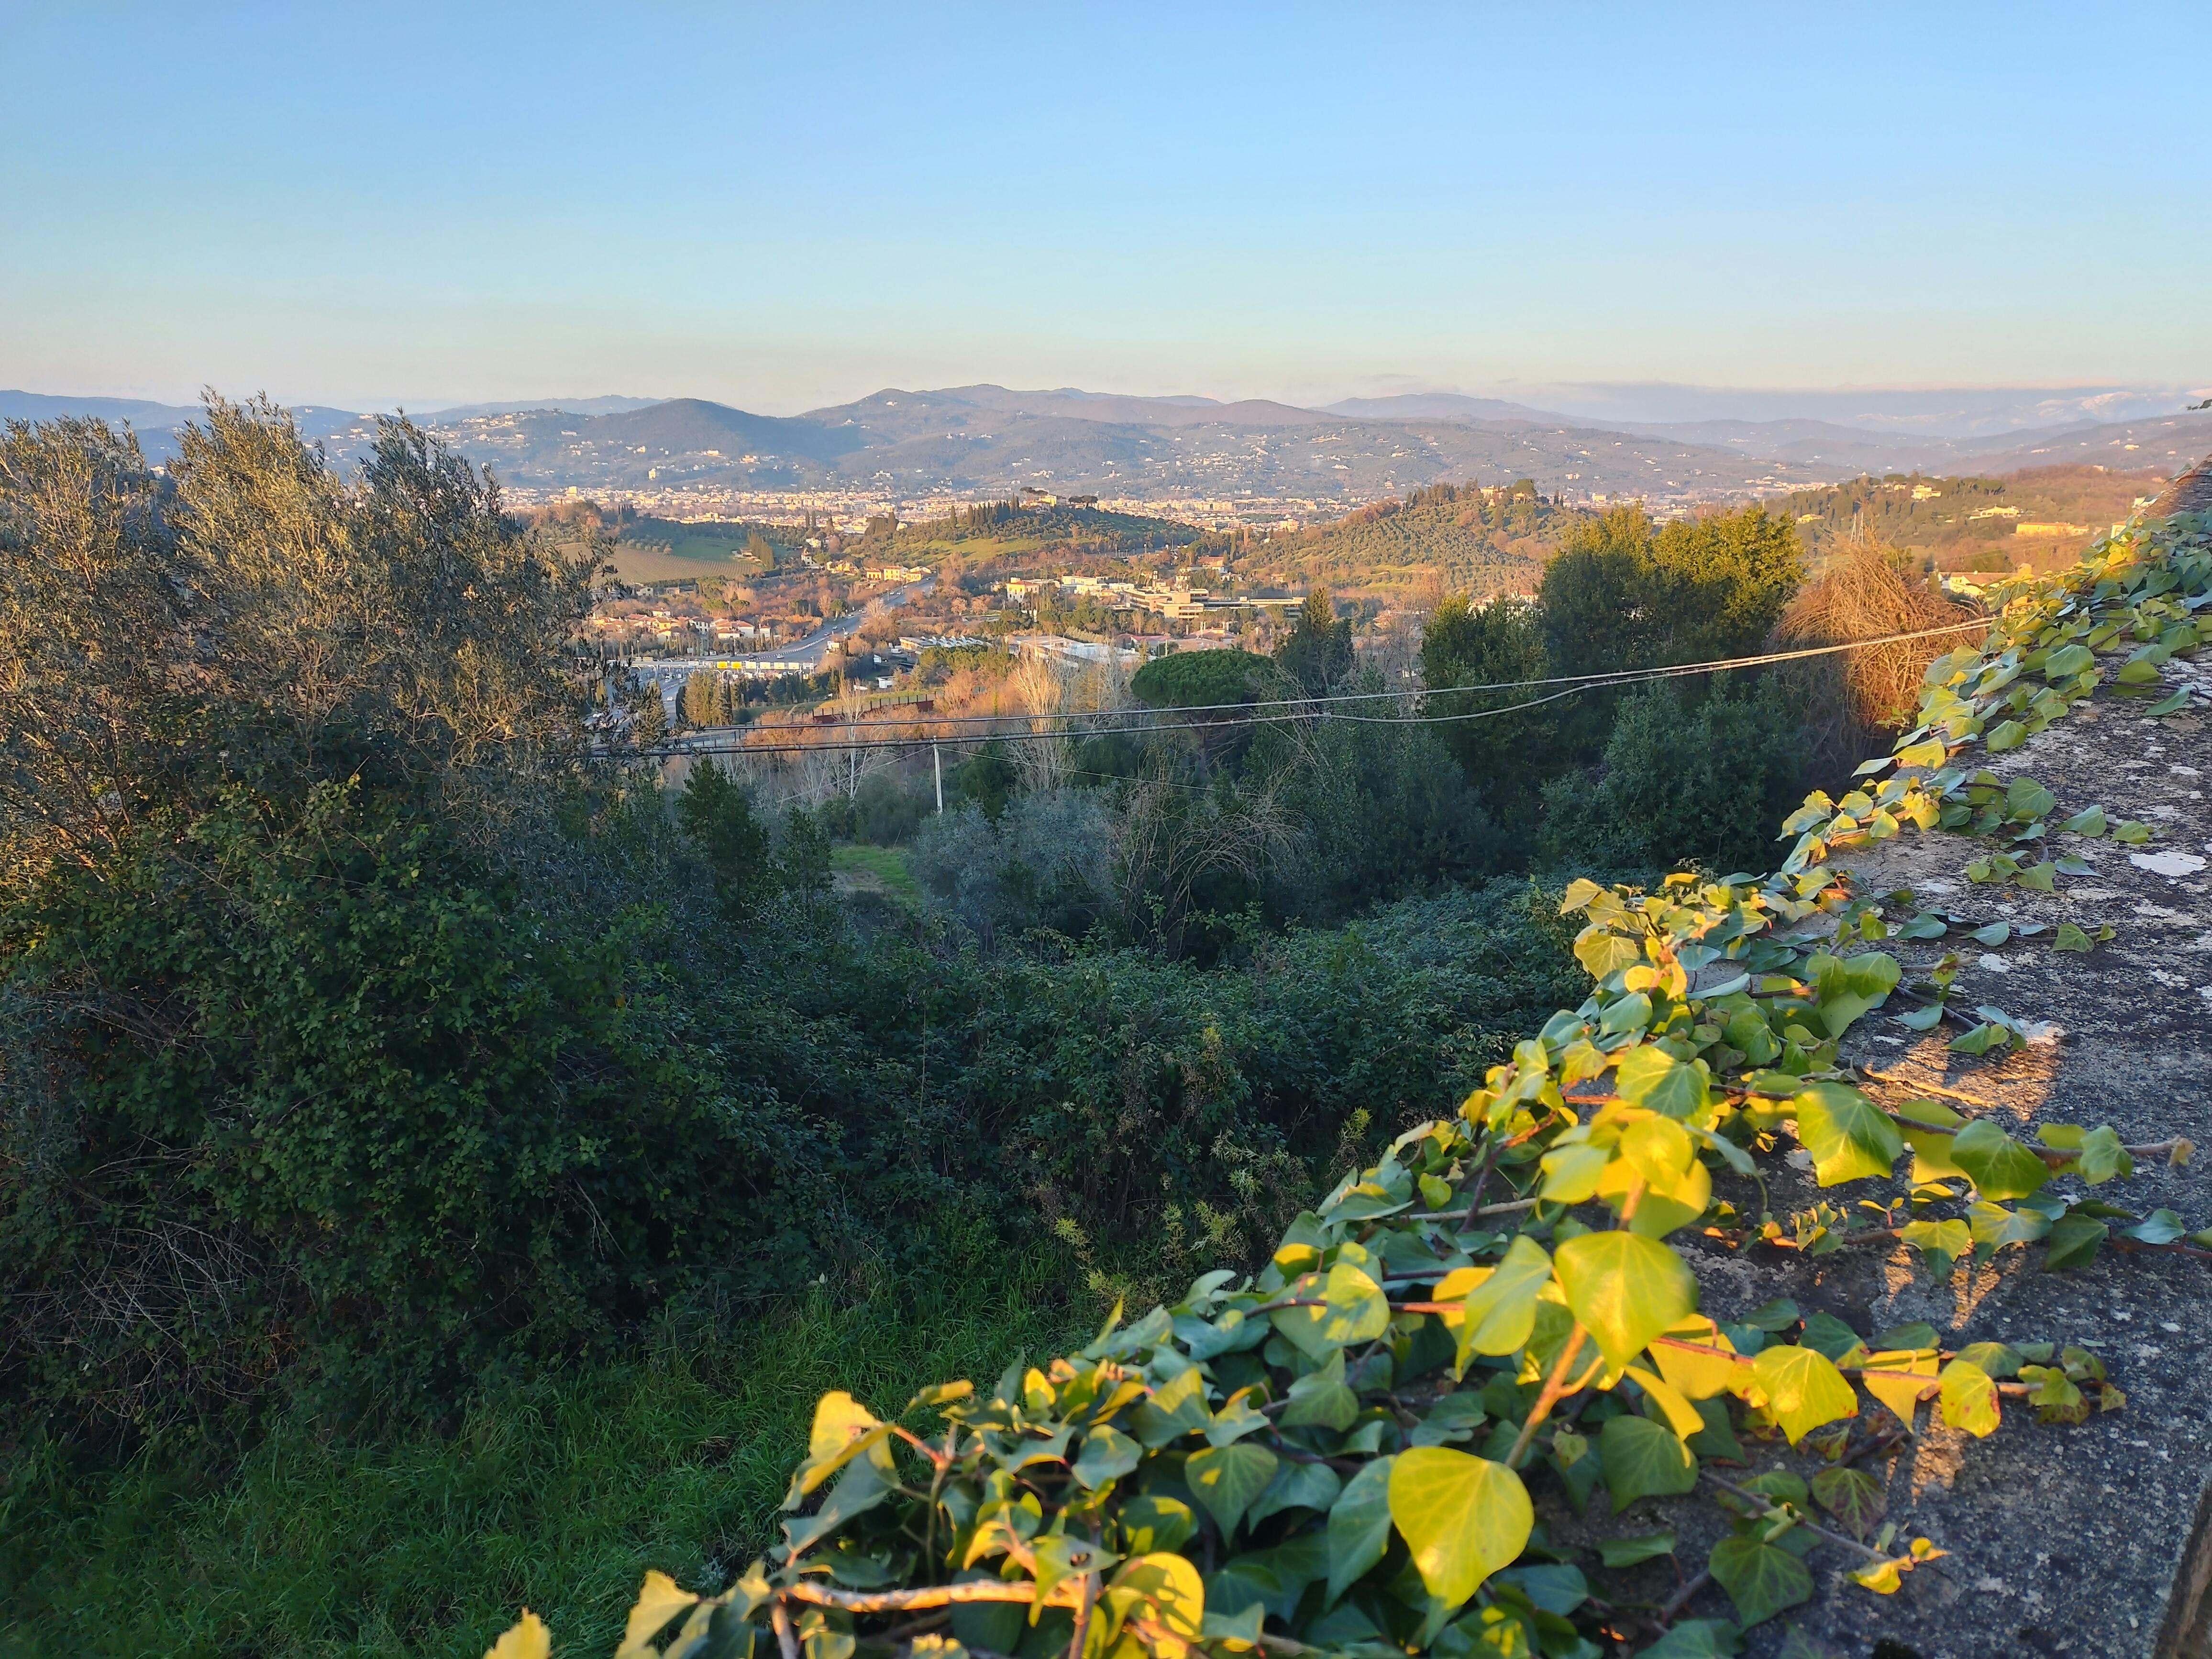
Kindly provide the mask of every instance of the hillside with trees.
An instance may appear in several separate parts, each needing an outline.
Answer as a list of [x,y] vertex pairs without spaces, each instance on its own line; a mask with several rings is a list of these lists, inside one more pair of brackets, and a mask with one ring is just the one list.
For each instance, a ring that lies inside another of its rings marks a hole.
[[1356,509],[1333,521],[1239,544],[1236,569],[1249,580],[1300,587],[1323,586],[1340,593],[1370,595],[1397,601],[1449,592],[1490,594],[1534,590],[1546,562],[1590,515],[1589,509],[1560,506],[1524,478],[1507,487],[1440,483]]
[[[659,700],[584,645],[596,543],[580,521],[515,515],[482,474],[418,428],[389,421],[366,465],[343,473],[276,409],[214,401],[164,471],[97,422],[9,426],[0,448],[0,1641],[24,1651],[210,1656],[481,1651],[526,1602],[580,1653],[613,1650],[641,1565],[735,1595],[778,1534],[787,1470],[812,1445],[795,1549],[844,1538],[817,1586],[862,1595],[938,1569],[875,1525],[918,1502],[838,1416],[809,1437],[806,1402],[834,1389],[895,1404],[933,1379],[1103,1343],[1079,1366],[1006,1373],[994,1435],[1103,1401],[1101,1358],[1179,1385],[1067,1464],[945,1501],[1015,1564],[1081,1547],[1227,1567],[1264,1522],[1274,1577],[1205,1589],[1235,1641],[1291,1620],[1307,1645],[1453,1647],[1410,1553],[1388,1469],[1514,1464],[1545,1492],[1614,1496],[1690,1436],[1766,1432],[1716,1387],[1670,1414],[1664,1355],[1630,1412],[1563,1382],[1581,1329],[1621,1369],[1642,1351],[1566,1297],[1539,1313],[1531,1261],[1644,1246],[1693,1221],[1765,1249],[1714,1186],[1782,1128],[1781,1113],[1683,1079],[1829,1071],[1842,1028],[1880,1000],[1859,970],[1808,962],[1802,998],[1680,1008],[1691,952],[1834,912],[1860,945],[1905,924],[1795,888],[1738,891],[1692,877],[1769,867],[1778,816],[1816,787],[1831,841],[1881,817],[1844,791],[1939,693],[2048,724],[2086,682],[2069,665],[1984,692],[1930,641],[1869,672],[1759,670],[1578,690],[1528,681],[1698,662],[1944,613],[1911,558],[1864,547],[1811,580],[1794,520],[1755,507],[1660,524],[1635,508],[1573,515],[1519,491],[1418,500],[1352,532],[1388,540],[1407,512],[1494,545],[1558,538],[1528,598],[1465,592],[1431,620],[1412,678],[1356,648],[1352,617],[1317,586],[1269,651],[1177,653],[1142,668],[944,652],[932,690],[990,683],[991,729],[911,721],[907,742],[666,743]],[[1707,1115],[1580,1144],[1529,1115],[1607,1069],[1606,1042],[1642,1054],[1618,1085]],[[2118,585],[2136,657],[2118,677],[2137,685],[2198,638],[2176,599]],[[1316,1522],[1361,1480],[1365,1531],[1337,1624],[1321,1623]],[[1222,1286],[1272,1272],[1319,1311],[1278,1343],[1237,1337]],[[1054,1609],[1048,1626],[945,1625],[980,1650],[1046,1659],[1075,1636]],[[1375,1304],[1431,1267],[1455,1273],[1420,1330]],[[1415,1260],[1421,1213],[1509,1218]],[[1768,1332],[1792,1365],[1837,1334],[1790,1313]],[[1117,1532],[1039,1531],[1083,1486]],[[945,544],[971,550],[1031,527],[981,512]],[[1498,1325],[1466,1295],[1492,1275],[1517,1298]],[[1464,1145],[1422,1137],[1475,1097]],[[2008,799],[1960,774],[1961,815]],[[815,1659],[849,1650],[820,1622],[805,1627]],[[1174,1334],[1208,1358],[1144,1359]],[[1591,871],[1650,892],[1604,899]],[[1593,1184],[1536,1191],[1565,1167]]]
[[2166,475],[2158,468],[2122,471],[2096,465],[2073,464],[2033,468],[2001,476],[1923,477],[1917,473],[1863,477],[1847,483],[1796,492],[1773,501],[1773,509],[1791,518],[1816,564],[1854,538],[1903,550],[1936,570],[1983,574],[2008,573],[2023,564],[2045,570],[2071,563],[2093,539],[2127,520],[2156,493]]

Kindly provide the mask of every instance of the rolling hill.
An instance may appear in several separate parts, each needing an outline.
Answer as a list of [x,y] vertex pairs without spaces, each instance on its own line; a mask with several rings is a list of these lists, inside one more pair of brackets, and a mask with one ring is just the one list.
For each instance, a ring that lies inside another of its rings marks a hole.
[[[1877,417],[1843,394],[1803,394],[1812,405],[1841,414],[1600,424],[1513,402],[1442,392],[1349,400],[1317,411],[1263,400],[1236,402],[975,386],[917,392],[895,388],[794,416],[764,416],[703,399],[574,398],[574,408],[483,406],[418,417],[468,458],[494,467],[504,483],[538,491],[831,489],[906,499],[945,491],[978,496],[1011,495],[1024,486],[1140,502],[1174,500],[1279,504],[1287,515],[1306,519],[1450,481],[1534,481],[1542,493],[1589,504],[1632,498],[1673,508],[1845,482],[1862,474],[1996,472],[2065,463],[2179,470],[2212,447],[2212,411],[2085,423],[2084,410],[2136,409],[2148,398],[1960,392],[1889,394],[1898,412]],[[76,411],[131,422],[157,462],[174,453],[173,430],[196,410],[149,402],[0,392],[0,417],[40,418]],[[374,416],[311,406],[297,410],[304,432],[342,461],[358,459],[375,436]],[[1692,388],[1629,388],[1655,407],[1720,398]],[[2040,410],[2073,421],[2023,431],[2017,421]],[[1741,394],[1755,412],[1793,394]],[[1981,428],[1954,436],[1932,428]]]

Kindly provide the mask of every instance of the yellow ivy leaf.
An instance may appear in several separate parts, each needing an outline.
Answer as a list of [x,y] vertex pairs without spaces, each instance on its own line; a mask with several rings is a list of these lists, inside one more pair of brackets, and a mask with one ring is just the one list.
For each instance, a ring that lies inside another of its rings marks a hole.
[[1870,1355],[1859,1378],[1870,1394],[1910,1427],[1920,1394],[1936,1378],[1937,1362],[1935,1353],[1910,1351],[1887,1351]]
[[1418,1447],[1397,1455],[1389,1479],[1388,1500],[1391,1520],[1406,1540],[1428,1593],[1449,1607],[1464,1603],[1491,1574],[1511,1564],[1524,1549],[1534,1526],[1533,1507],[1520,1478],[1505,1465],[1443,1447]]
[[1966,1361],[1955,1359],[1945,1365],[1940,1375],[1940,1414],[1946,1426],[1963,1429],[1978,1437],[1984,1437],[1997,1429],[2001,1419],[1996,1384],[1985,1371]]
[[1793,1446],[1814,1428],[1857,1413],[1857,1396],[1831,1360],[1815,1350],[1794,1344],[1765,1349],[1753,1359],[1751,1384],[1763,1397],[1762,1403]]
[[1692,1401],[1713,1397],[1732,1390],[1740,1369],[1732,1342],[1711,1320],[1699,1316],[1669,1328],[1664,1335],[1690,1346],[1677,1346],[1668,1341],[1656,1342],[1650,1349],[1663,1377],[1682,1395]]
[[1624,1369],[1656,1337],[1696,1310],[1697,1281],[1678,1254],[1659,1240],[1622,1231],[1585,1233],[1559,1245],[1554,1259],[1559,1283],[1575,1317],[1589,1330],[1610,1366]]
[[518,1622],[501,1635],[486,1652],[485,1659],[550,1659],[551,1650],[548,1629],[538,1616],[525,1607]]
[[650,1643],[684,1610],[699,1601],[698,1595],[681,1589],[669,1576],[658,1571],[648,1571],[627,1620],[623,1638],[617,1651],[616,1659],[642,1659],[652,1652]]
[[1685,1441],[1705,1429],[1704,1419],[1688,1399],[1669,1383],[1641,1367],[1631,1365],[1626,1374],[1646,1391],[1660,1408],[1676,1436]]

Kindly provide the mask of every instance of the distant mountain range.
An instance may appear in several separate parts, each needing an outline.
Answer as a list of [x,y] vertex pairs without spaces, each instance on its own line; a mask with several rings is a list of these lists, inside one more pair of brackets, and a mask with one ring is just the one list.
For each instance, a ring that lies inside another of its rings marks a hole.
[[[1439,392],[1346,400],[1317,410],[1261,400],[1226,403],[1196,397],[1139,398],[1066,388],[1024,392],[986,385],[918,392],[889,389],[852,403],[789,416],[763,416],[703,400],[601,397],[529,404],[477,404],[414,416],[511,485],[538,489],[851,490],[906,499],[940,491],[1007,493],[1024,486],[1139,500],[1263,498],[1351,505],[1440,481],[1534,479],[1547,493],[1681,503],[1766,494],[1871,473],[1996,471],[2064,462],[2175,471],[2212,449],[2212,412],[2179,412],[2179,399],[2130,392],[1942,392],[1803,394],[1797,400],[1844,418],[1805,413],[1606,422],[1507,400]],[[173,453],[175,428],[198,411],[157,403],[0,392],[0,418],[45,419],[71,413],[130,422],[157,459]],[[374,436],[374,416],[315,406],[298,410],[303,431],[343,460],[358,457]],[[1632,392],[1654,405],[1724,396],[1692,388],[1613,388],[1611,407]],[[1913,422],[1990,428],[1978,432],[1912,430]],[[2027,409],[2062,416],[2039,427],[2013,423]],[[1739,405],[1758,408],[1785,393],[1740,393]],[[1592,401],[1591,389],[1548,388]]]

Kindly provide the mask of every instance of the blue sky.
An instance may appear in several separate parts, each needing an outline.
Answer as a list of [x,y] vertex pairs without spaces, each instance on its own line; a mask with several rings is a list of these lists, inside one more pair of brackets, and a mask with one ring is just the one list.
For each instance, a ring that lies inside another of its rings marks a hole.
[[58,5],[0,0],[0,386],[187,399],[201,384],[349,406],[609,392],[701,396],[783,413],[896,385],[975,382],[1319,399],[1412,386],[1493,390],[1559,380],[1668,380],[1733,386],[2154,384],[2212,382],[2212,150],[2197,70],[2212,58],[2212,8],[1205,5],[1079,7]]

